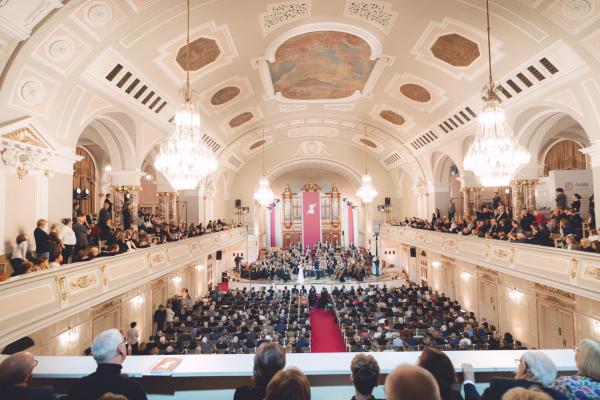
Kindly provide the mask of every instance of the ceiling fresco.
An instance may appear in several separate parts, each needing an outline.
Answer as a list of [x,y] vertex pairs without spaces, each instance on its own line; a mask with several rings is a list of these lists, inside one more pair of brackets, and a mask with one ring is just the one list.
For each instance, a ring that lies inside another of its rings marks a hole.
[[276,61],[268,66],[275,91],[288,99],[303,100],[339,99],[351,96],[356,91],[360,91],[364,88],[375,63],[375,61],[369,59],[371,52],[370,46],[362,39],[355,35],[343,32],[327,31],[305,33],[287,40],[276,51]]

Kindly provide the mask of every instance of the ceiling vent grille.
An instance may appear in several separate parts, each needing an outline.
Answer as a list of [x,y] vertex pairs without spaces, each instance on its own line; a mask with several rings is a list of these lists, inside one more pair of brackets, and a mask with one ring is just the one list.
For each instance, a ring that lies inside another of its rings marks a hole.
[[402,156],[397,152],[393,152],[390,154],[382,160],[382,162],[388,170],[389,169],[390,169],[397,165],[402,159]]
[[410,143],[412,147],[416,150],[417,150],[438,139],[438,137],[433,131],[429,131],[422,135],[417,138]]
[[220,150],[222,146],[214,139],[208,135],[207,134],[203,134],[202,140],[205,145],[209,148],[215,153],[216,153]]
[[477,117],[477,114],[468,106],[458,111],[447,119],[441,122],[438,126],[443,132],[447,134],[471,121],[473,119]]
[[243,161],[236,155],[235,154],[231,154],[227,159],[227,163],[229,166],[235,170],[239,170],[239,168],[243,165]]
[[560,72],[558,67],[547,57],[543,57],[536,62],[511,75],[503,82],[499,86],[499,97],[500,101],[506,101],[524,93],[529,89],[534,87],[541,82],[552,76]]
[[139,102],[141,105],[157,114],[159,114],[167,104],[167,101],[154,90],[151,89],[138,78],[134,76],[134,73],[125,69],[122,64],[116,64],[109,73],[105,75],[105,79],[110,82],[115,84],[115,87]]

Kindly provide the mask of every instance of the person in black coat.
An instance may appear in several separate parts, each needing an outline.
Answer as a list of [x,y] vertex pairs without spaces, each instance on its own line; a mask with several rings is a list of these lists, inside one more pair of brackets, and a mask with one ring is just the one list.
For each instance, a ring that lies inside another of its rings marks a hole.
[[48,233],[44,230],[47,225],[47,221],[43,219],[37,220],[37,226],[34,231],[34,235],[36,246],[36,252],[38,256],[43,256],[50,257],[51,247],[51,241]]
[[12,355],[4,359],[0,365],[0,395],[3,400],[54,400],[58,397],[54,393],[52,387],[28,387],[31,379],[33,371],[37,363],[32,354],[28,352],[20,352]]
[[127,350],[124,338],[120,332],[116,329],[110,329],[102,332],[94,339],[91,349],[92,355],[98,364],[97,370],[93,373],[81,379],[72,385],[68,395],[69,400],[86,400],[97,399],[107,393],[120,394],[125,396],[129,400],[147,400],[147,396],[140,382],[121,375],[122,365],[127,356]]
[[286,359],[286,354],[284,348],[277,343],[270,342],[263,344],[257,348],[254,360],[253,377],[254,381],[254,385],[246,385],[237,388],[234,394],[234,400],[261,400],[265,398],[266,388],[268,384],[274,375],[285,367]]
[[475,386],[474,369],[472,365],[468,364],[462,364],[464,379],[464,386],[465,400],[501,400],[502,396],[510,389],[518,387],[527,388],[536,386],[555,400],[568,400],[565,395],[553,389],[546,387],[551,384],[556,377],[557,373],[557,368],[551,360],[542,351],[526,351],[520,358],[514,379],[508,378],[493,378],[490,382],[490,386],[480,395]]
[[126,203],[123,207],[122,214],[123,218],[124,230],[131,229],[132,221],[132,214],[130,209],[129,204]]
[[571,204],[571,209],[573,209],[575,213],[579,213],[580,212],[581,204],[581,195],[578,194],[578,193],[574,193],[572,197],[573,201]]

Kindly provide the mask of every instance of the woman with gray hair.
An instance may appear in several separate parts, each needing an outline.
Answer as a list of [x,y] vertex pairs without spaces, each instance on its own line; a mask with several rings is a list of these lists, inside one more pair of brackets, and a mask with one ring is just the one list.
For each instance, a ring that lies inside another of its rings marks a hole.
[[551,384],[550,387],[564,393],[568,399],[600,399],[600,342],[592,339],[582,339],[575,350],[575,360],[578,371],[577,375],[560,377]]
[[520,358],[515,360],[517,364],[517,368],[514,379],[506,378],[493,378],[490,382],[490,386],[480,396],[475,386],[474,373],[474,369],[472,365],[466,363],[462,365],[464,377],[464,384],[465,400],[500,400],[505,393],[511,389],[517,387],[528,388],[534,386],[538,386],[541,390],[549,395],[555,400],[566,400],[565,395],[555,390],[548,387],[556,377],[557,373],[557,368],[550,358],[540,351],[525,351]]

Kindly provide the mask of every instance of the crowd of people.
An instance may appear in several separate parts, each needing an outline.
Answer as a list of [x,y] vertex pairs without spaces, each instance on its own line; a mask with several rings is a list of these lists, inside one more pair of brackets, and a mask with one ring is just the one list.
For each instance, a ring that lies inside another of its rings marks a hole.
[[112,256],[151,246],[229,229],[235,227],[223,219],[212,220],[205,224],[169,224],[159,215],[151,215],[139,213],[139,224],[136,228],[131,225],[131,213],[129,204],[125,204],[123,210],[123,226],[115,227],[113,221],[113,205],[110,199],[110,194],[107,194],[102,207],[97,216],[87,215],[76,211],[73,218],[65,218],[59,223],[50,224],[44,219],[38,220],[33,235],[33,241],[25,232],[18,235],[10,257],[10,263],[13,270],[12,277],[76,262],[89,261],[99,257]]
[[359,352],[368,351],[417,351],[429,346],[444,350],[520,350],[525,348],[507,332],[500,338],[496,328],[483,318],[479,321],[473,312],[464,311],[458,302],[425,286],[408,283],[403,287],[392,288],[371,286],[367,288],[333,289],[332,296],[339,325],[349,351]]
[[[580,213],[581,201],[581,196],[577,194],[573,195],[573,202],[567,208],[567,200],[563,188],[558,188],[556,192],[556,209],[546,214],[540,210],[528,210],[522,209],[514,212],[504,205],[496,192],[491,207],[483,206],[479,209],[474,209],[472,215],[454,216],[454,211],[449,212],[449,216],[441,216],[439,210],[433,213],[431,220],[414,217],[410,218],[405,218],[401,225],[422,229],[490,239],[502,240],[515,243],[521,243],[552,247],[558,247],[595,253],[600,253],[600,234],[595,227],[593,196],[590,200],[590,218],[585,229]],[[455,210],[453,206],[448,210]]]
[[217,290],[213,291],[199,302],[193,303],[186,289],[183,289],[182,295],[174,297],[167,302],[166,306],[160,305],[153,315],[154,331],[147,341],[140,342],[131,328],[128,334],[130,341],[136,345],[132,347],[132,354],[141,355],[170,354],[242,354],[253,353],[257,347],[266,342],[275,342],[285,347],[287,352],[310,352],[311,332],[308,295],[296,289],[260,290],[248,289],[221,292]]
[[282,281],[286,283],[296,277],[297,284],[304,285],[304,278],[313,278],[317,280],[324,278],[334,279],[341,282],[354,281],[364,281],[371,275],[379,275],[379,261],[367,250],[355,247],[343,248],[340,243],[336,244],[318,242],[312,249],[307,247],[303,249],[301,244],[295,244],[286,249],[274,249],[262,252],[258,260],[252,263],[246,263],[239,266],[240,277],[252,280]]
[[[557,367],[543,351],[526,351],[518,358],[514,378],[492,378],[488,387],[480,395],[475,384],[475,370],[471,364],[461,364],[464,378],[461,386],[455,371],[456,367],[445,353],[434,347],[426,347],[421,353],[416,364],[402,364],[397,366],[388,374],[383,383],[386,399],[391,400],[569,400],[600,399],[600,342],[590,339],[583,339],[579,343],[575,353],[576,375],[557,377]],[[91,347],[91,353],[97,364],[97,371],[76,381],[68,391],[67,400],[108,400],[146,400],[147,396],[142,383],[121,374],[122,366],[127,356],[127,341],[116,328],[101,332],[94,340]],[[253,384],[237,387],[233,400],[311,400],[311,387],[307,376],[299,369],[286,366],[286,350],[278,341],[265,341],[258,345],[254,356]],[[30,384],[38,362],[30,352],[20,352],[5,358],[0,365],[0,391],[3,399],[9,400],[29,398],[44,400],[53,400],[57,398],[52,387],[32,387]],[[352,400],[374,399],[373,392],[382,379],[380,367],[375,357],[365,354],[358,354],[352,359],[349,370],[351,383],[355,393]]]

